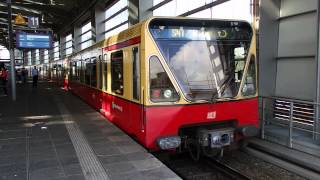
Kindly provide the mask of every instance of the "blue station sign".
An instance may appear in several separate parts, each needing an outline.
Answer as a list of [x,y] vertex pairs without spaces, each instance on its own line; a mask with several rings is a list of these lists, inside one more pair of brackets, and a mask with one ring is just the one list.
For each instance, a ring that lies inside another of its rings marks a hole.
[[17,33],[16,36],[16,44],[17,48],[21,48],[38,49],[48,49],[52,48],[52,38],[51,34],[45,34],[27,33]]

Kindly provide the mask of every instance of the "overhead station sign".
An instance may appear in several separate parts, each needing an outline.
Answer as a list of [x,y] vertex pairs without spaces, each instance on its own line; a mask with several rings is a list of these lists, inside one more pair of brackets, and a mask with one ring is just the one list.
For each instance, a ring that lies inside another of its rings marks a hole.
[[16,36],[16,44],[17,48],[21,48],[38,49],[48,49],[52,48],[52,38],[51,34],[45,34],[27,33],[17,33]]
[[26,25],[26,22],[23,16],[19,13],[16,17],[14,21],[15,24],[18,25]]

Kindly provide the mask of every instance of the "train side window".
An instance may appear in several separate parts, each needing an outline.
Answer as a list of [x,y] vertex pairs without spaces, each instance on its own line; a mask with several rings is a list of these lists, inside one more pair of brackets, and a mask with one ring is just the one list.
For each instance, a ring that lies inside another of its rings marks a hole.
[[150,72],[149,76],[150,80],[150,95],[151,101],[156,102],[173,102],[178,100],[179,96],[168,76],[160,62],[160,61],[157,56],[152,56],[149,61],[150,65]]
[[246,77],[244,81],[244,85],[242,89],[242,92],[243,96],[251,96],[256,94],[256,70],[255,57],[253,56],[251,56],[249,66],[247,72]]
[[91,68],[90,71],[90,85],[93,87],[97,87],[97,64],[96,57],[92,57],[90,61]]
[[72,81],[73,81],[74,77],[74,73],[72,72],[74,63],[73,62],[69,62],[70,69],[69,70],[69,80]]
[[90,59],[89,58],[85,60],[85,84],[90,86],[90,77],[91,69],[92,67],[90,63]]
[[99,55],[98,59],[99,69],[99,75],[98,73],[99,77],[98,80],[99,78],[98,89],[102,89],[102,81],[103,83],[102,78],[103,75],[102,72],[103,74],[102,69],[103,69],[102,66],[102,55]]
[[84,60],[82,60],[81,63],[80,80],[81,83],[85,83],[85,74],[86,64]]
[[81,61],[77,61],[76,64],[76,75],[77,73],[76,78],[78,79],[76,79],[79,83],[80,81],[81,67]]
[[104,54],[103,65],[103,69],[104,75],[103,73],[104,81],[104,90],[107,90],[108,75],[107,60],[107,54]]
[[76,65],[77,65],[76,62],[70,62],[70,75],[71,79],[73,82],[77,80]]
[[123,51],[116,51],[118,52],[111,53],[111,91],[117,94],[123,95],[124,88],[123,83]]
[[138,100],[140,99],[140,66],[139,51],[138,47],[134,47],[132,50],[133,60],[133,66],[132,64],[133,70],[133,88],[133,99]]

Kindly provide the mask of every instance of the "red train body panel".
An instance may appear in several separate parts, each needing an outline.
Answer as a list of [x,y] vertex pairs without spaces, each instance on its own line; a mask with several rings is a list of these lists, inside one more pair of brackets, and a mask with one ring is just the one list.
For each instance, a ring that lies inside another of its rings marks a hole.
[[[178,135],[178,132],[181,127],[191,125],[198,124],[202,124],[232,120],[236,120],[238,127],[241,127],[247,125],[254,125],[258,128],[258,98],[245,100],[239,101],[222,102],[213,104],[181,105],[183,106],[152,107],[146,108],[146,117],[147,135],[146,146],[150,148],[154,148],[156,147],[154,143],[156,139],[160,136],[169,136]],[[215,118],[208,119],[208,113],[213,113],[215,114]]]
[[106,117],[110,121],[115,124],[123,130],[129,134],[136,137],[141,143],[145,145],[145,139],[146,134],[142,126],[143,125],[141,120],[143,115],[143,109],[142,105],[125,100],[121,98],[116,97],[101,91],[81,84],[75,83],[70,83],[69,87],[72,93],[73,93],[81,98],[94,108],[100,111],[100,113]]
[[[70,88],[73,93],[80,97],[93,107],[101,112],[106,118],[126,132],[136,138],[147,148],[155,150],[159,148],[156,143],[159,137],[172,136],[178,135],[179,129],[184,126],[204,123],[221,122],[231,120],[235,120],[239,127],[250,125],[258,126],[258,98],[254,98],[240,101],[219,102],[212,104],[175,105],[169,106],[165,106],[143,107],[142,105],[132,102],[123,99],[103,92],[99,90],[83,85],[75,83],[71,83]],[[211,113],[214,112],[215,116],[214,118],[208,118],[208,113]]]

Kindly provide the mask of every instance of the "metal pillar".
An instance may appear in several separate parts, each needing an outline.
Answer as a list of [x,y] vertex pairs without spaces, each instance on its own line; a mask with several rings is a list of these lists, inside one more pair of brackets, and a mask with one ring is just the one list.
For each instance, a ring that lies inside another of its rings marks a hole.
[[320,56],[320,33],[319,35],[320,24],[319,19],[320,21],[320,0],[318,0],[317,9],[317,27],[316,31],[317,35],[317,40],[316,63],[317,67],[316,80],[316,100],[315,98],[316,105],[315,109],[316,108],[314,124],[314,131],[316,132],[313,136],[315,140],[318,140],[320,138],[318,133],[320,133],[320,126],[319,115],[320,111],[319,107],[320,93]]
[[9,45],[10,55],[11,73],[11,83],[12,97],[12,101],[15,101],[16,99],[16,90],[15,73],[15,60],[14,53],[13,40],[12,23],[12,15],[11,0],[7,0],[8,14],[8,21],[9,39]]
[[291,149],[293,146],[292,140],[293,134],[293,109],[294,103],[292,102],[290,102],[290,113],[289,122],[289,126],[288,141],[288,145]]

